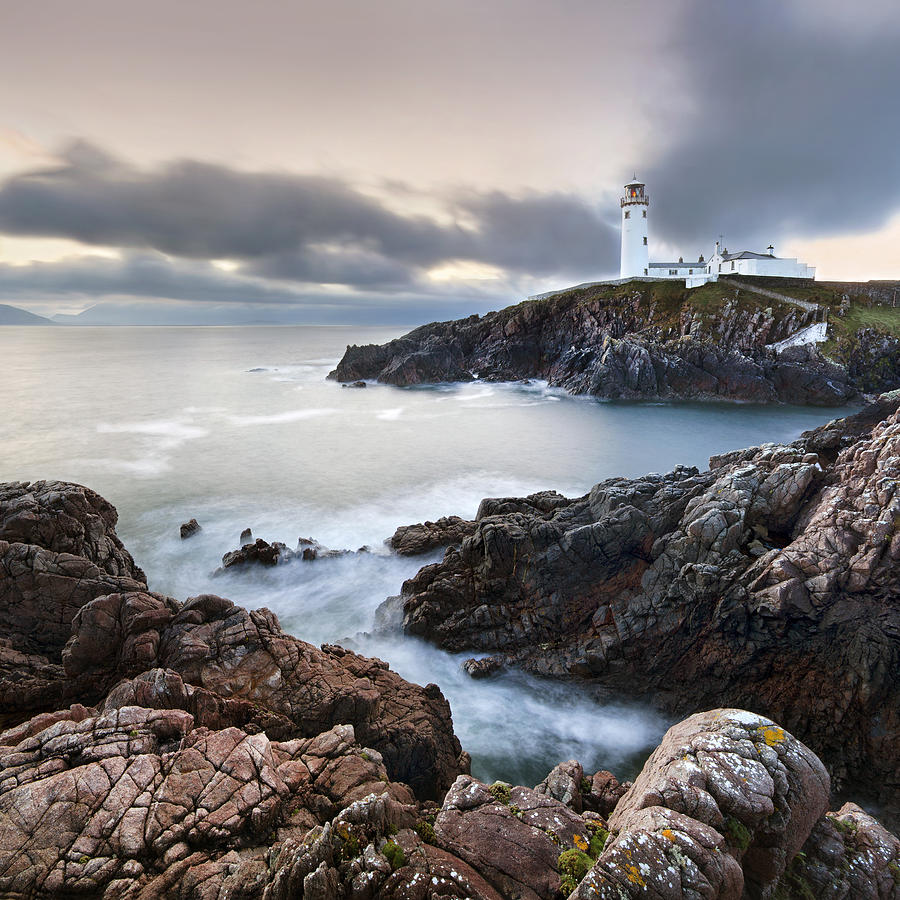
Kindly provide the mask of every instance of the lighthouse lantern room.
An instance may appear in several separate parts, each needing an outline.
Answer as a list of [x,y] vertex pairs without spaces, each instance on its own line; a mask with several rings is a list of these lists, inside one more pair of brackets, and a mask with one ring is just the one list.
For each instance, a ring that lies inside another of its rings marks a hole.
[[635,176],[634,180],[625,186],[625,193],[620,202],[622,214],[620,277],[625,278],[647,276],[649,272],[648,222],[647,214],[650,200],[645,192],[645,184],[637,181]]

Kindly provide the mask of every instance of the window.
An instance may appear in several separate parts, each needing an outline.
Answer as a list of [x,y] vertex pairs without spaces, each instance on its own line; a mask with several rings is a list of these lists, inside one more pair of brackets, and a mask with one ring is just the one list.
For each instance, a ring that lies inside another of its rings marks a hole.
[[668,271],[669,275],[677,275],[678,273],[677,269],[669,269]]
[[646,267],[644,270],[644,274],[645,276],[648,275],[648,270]]
[[628,210],[626,210],[624,214],[624,218],[626,219],[630,218],[630,211]]
[[643,218],[647,218],[647,211],[645,210],[642,211],[642,216]]
[[731,268],[732,272],[735,268],[735,264],[733,260],[731,263]]
[[693,269],[689,269],[689,273],[690,275],[694,274],[694,270]]
[[644,235],[643,241],[643,245],[645,245],[645,247],[648,243],[648,238],[645,236]]

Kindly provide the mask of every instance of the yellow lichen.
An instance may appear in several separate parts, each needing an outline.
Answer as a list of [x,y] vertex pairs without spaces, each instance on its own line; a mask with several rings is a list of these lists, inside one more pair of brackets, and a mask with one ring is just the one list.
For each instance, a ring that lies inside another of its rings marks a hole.
[[580,850],[584,852],[588,849],[589,845],[588,841],[583,837],[581,835],[575,834],[572,839],[574,845]]
[[641,876],[637,866],[632,864],[626,866],[627,879],[632,883],[642,887],[646,887],[646,883],[642,876]]
[[662,835],[672,842],[676,842],[676,838],[673,831],[668,828],[662,830]]
[[759,734],[768,746],[775,747],[785,741],[786,737],[785,731],[781,728],[772,724],[771,726],[761,726],[758,730]]

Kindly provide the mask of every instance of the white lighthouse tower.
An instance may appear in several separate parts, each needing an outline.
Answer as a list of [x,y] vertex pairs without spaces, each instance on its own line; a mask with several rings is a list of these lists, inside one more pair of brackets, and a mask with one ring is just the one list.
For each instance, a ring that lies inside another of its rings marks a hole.
[[624,278],[645,276],[649,274],[648,221],[647,215],[649,203],[644,184],[636,180],[636,175],[634,180],[625,186],[625,193],[620,202],[622,214],[620,277]]

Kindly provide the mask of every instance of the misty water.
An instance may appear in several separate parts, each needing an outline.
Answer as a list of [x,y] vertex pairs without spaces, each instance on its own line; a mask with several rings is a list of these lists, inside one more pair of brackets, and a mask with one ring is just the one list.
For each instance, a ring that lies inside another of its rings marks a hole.
[[[847,410],[722,404],[614,404],[567,396],[542,384],[495,385],[480,383],[405,389],[379,385],[349,390],[325,379],[348,343],[383,342],[406,329],[335,327],[162,328],[6,328],[0,328],[0,374],[5,391],[0,428],[0,480],[62,479],[86,484],[114,503],[120,514],[118,533],[148,576],[151,588],[183,599],[204,592],[216,592],[244,606],[272,608],[286,630],[312,643],[341,642],[364,654],[380,656],[410,681],[438,683],[451,703],[457,733],[478,777],[533,784],[560,760],[576,757],[591,771],[602,766],[625,774],[655,743],[668,723],[639,704],[596,700],[588,689],[508,673],[486,681],[472,681],[460,671],[461,659],[404,636],[368,637],[376,607],[431,558],[405,559],[391,555],[382,543],[398,526],[450,514],[472,517],[484,496],[520,495],[551,488],[575,497],[606,477],[668,471],[679,462],[704,467],[710,454],[767,441],[787,441]],[[374,553],[211,576],[224,553],[238,546],[240,532],[249,526],[256,537],[293,544],[306,535],[331,548],[373,547]],[[179,525],[195,516],[204,530],[186,542],[179,539]]]

